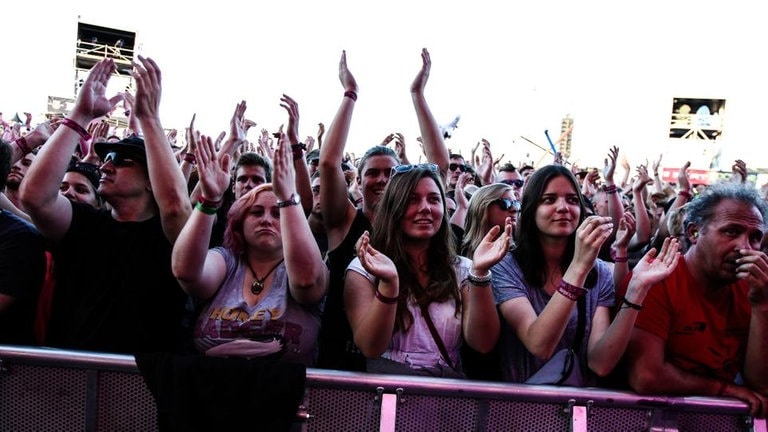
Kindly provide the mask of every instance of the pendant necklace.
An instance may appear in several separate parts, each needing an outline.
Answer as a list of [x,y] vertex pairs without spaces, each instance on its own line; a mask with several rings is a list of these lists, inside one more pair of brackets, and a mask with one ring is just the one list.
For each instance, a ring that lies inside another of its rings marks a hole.
[[250,289],[253,295],[259,295],[264,289],[264,282],[269,276],[284,260],[283,258],[265,274],[263,278],[258,278],[246,256],[246,262],[251,273],[252,273],[254,280]]

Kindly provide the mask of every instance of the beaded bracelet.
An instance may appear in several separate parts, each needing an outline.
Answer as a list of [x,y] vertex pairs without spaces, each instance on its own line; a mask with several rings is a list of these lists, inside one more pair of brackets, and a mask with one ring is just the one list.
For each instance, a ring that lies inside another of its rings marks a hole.
[[375,298],[379,300],[381,302],[385,304],[395,304],[399,301],[399,296],[391,297],[386,296],[381,293],[378,288],[375,291]]
[[605,193],[610,194],[617,193],[618,190],[616,185],[614,184],[612,185],[606,185],[604,189],[604,191]]
[[92,136],[88,133],[86,129],[73,120],[66,118],[61,119],[61,124],[73,130],[78,133],[83,140],[88,141],[92,139]]
[[558,292],[565,297],[573,301],[577,300],[586,294],[589,291],[585,288],[576,286],[570,284],[564,280],[561,280],[557,288],[557,292]]
[[624,257],[616,256],[614,258],[613,256],[614,263],[621,263],[628,262],[628,256],[622,256]]
[[470,271],[468,274],[467,281],[468,279],[469,283],[475,286],[485,286],[489,285],[492,279],[492,274],[490,270],[488,270],[488,275],[481,277],[475,275]]
[[357,93],[354,91],[350,90],[344,92],[344,97],[347,97],[355,101],[357,100]]

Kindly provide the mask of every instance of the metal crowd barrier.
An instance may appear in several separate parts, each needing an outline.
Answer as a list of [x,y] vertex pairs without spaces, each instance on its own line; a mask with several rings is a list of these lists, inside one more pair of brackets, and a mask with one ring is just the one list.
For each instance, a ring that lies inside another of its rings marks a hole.
[[[308,368],[304,402],[300,408],[293,429],[297,431],[558,431],[740,431],[767,432],[765,419],[750,418],[745,402],[727,398],[642,396],[629,392],[600,389],[521,385],[449,379],[355,373]],[[64,350],[0,345],[0,431],[156,431],[156,407],[132,356]]]

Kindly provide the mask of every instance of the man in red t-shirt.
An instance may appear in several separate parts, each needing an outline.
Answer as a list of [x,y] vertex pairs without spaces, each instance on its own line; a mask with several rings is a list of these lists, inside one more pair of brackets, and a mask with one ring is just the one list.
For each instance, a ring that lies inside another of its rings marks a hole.
[[686,234],[690,247],[672,274],[649,292],[635,325],[627,351],[630,386],[639,393],[726,396],[742,399],[751,406],[753,416],[764,417],[768,412],[768,370],[764,362],[768,355],[768,257],[760,249],[768,218],[768,207],[755,189],[740,183],[721,183],[713,185],[697,199],[687,205],[685,222]]

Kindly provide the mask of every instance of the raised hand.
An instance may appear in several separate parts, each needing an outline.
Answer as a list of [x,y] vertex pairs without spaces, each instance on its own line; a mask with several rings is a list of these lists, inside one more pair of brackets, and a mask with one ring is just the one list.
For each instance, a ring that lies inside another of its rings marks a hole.
[[430,74],[431,66],[431,60],[430,55],[427,49],[423,48],[421,53],[422,61],[422,67],[416,77],[412,83],[410,91],[413,93],[423,93]]
[[691,191],[691,184],[688,175],[687,171],[691,164],[688,160],[679,171],[678,174],[678,186],[679,190],[687,191]]
[[638,193],[642,191],[647,185],[653,183],[653,179],[648,175],[647,169],[645,165],[639,165],[637,168],[637,177],[633,184],[633,191]]
[[287,139],[289,140],[289,144],[295,143],[299,143],[299,135],[298,131],[299,127],[299,111],[297,102],[288,95],[283,94],[281,98],[281,106],[288,112],[289,118],[287,134]]
[[632,212],[626,211],[619,221],[619,225],[616,232],[616,236],[612,248],[626,250],[632,237],[636,230],[636,221]]
[[291,145],[286,134],[282,132],[281,128],[278,139],[278,144],[275,150],[273,160],[273,172],[272,181],[275,194],[278,200],[283,201],[288,200],[292,194],[296,192],[295,169],[293,165],[293,159]]
[[264,156],[271,160],[274,158],[274,151],[272,147],[273,143],[272,139],[269,136],[267,129],[262,128],[261,135],[258,140],[259,148]]
[[745,183],[747,179],[747,169],[746,164],[743,160],[737,159],[732,166],[732,174],[733,172],[732,179],[737,182]]
[[358,241],[356,247],[357,255],[364,269],[370,274],[382,281],[387,282],[391,282],[398,279],[398,275],[396,267],[391,259],[371,246],[370,241],[369,232],[365,231]]
[[216,201],[220,201],[230,184],[230,172],[231,158],[229,154],[219,155],[210,136],[201,136],[195,152],[200,187],[202,196],[207,200]]
[[322,144],[322,140],[325,133],[325,127],[323,123],[318,123],[318,130],[317,137],[318,149],[321,148]]
[[594,216],[588,216],[582,223],[576,231],[576,236],[575,249],[573,261],[587,269],[592,268],[602,245],[611,234],[613,229],[612,219],[610,217]]
[[354,77],[348,68],[347,63],[346,55],[346,51],[344,50],[341,57],[339,64],[339,78],[342,85],[346,91],[358,92],[358,86]]
[[613,146],[609,151],[607,158],[605,158],[604,162],[603,177],[606,183],[614,184],[614,174],[616,166],[617,159],[619,154],[619,149],[617,146]]
[[304,143],[306,147],[306,152],[310,152],[314,149],[315,143],[315,138],[312,136],[307,136],[305,139]]
[[501,229],[498,225],[494,225],[488,232],[475,250],[473,257],[473,267],[476,272],[480,273],[484,273],[501,260],[509,251],[513,225],[511,217],[505,219],[504,231],[500,233]]
[[247,108],[246,100],[242,100],[238,103],[237,103],[232,116],[230,119],[230,129],[228,138],[221,148],[217,145],[217,148],[220,153],[225,153],[233,155],[238,147],[246,140],[247,130],[245,125],[246,121],[244,115]]
[[401,132],[397,132],[393,134],[395,143],[394,148],[395,146],[395,151],[402,164],[408,164],[410,163],[407,157],[406,152],[406,145],[404,136]]
[[466,172],[460,174],[457,180],[455,188],[454,199],[457,205],[457,208],[467,209],[469,204],[464,191],[465,187],[472,181],[474,177],[471,173]]
[[78,94],[73,111],[75,116],[87,119],[88,122],[93,119],[103,116],[111,111],[115,101],[119,100],[117,96],[109,100],[106,96],[106,89],[108,82],[116,67],[112,59],[107,58],[100,61],[91,69]]
[[200,134],[195,130],[194,125],[196,117],[196,113],[194,113],[190,122],[189,127],[185,131],[185,135],[186,145],[182,150],[182,154],[188,153],[196,156],[197,142],[197,138]]
[[493,158],[490,146],[490,142],[484,138],[481,141],[483,147],[482,152],[482,156],[481,163],[477,167],[477,173],[481,180],[483,184],[488,184],[492,183]]
[[382,146],[388,146],[392,141],[395,138],[394,133],[389,133],[383,138],[381,143],[379,144]]
[[633,274],[628,291],[632,288],[634,282],[649,288],[661,281],[670,275],[677,265],[680,257],[678,240],[675,238],[667,237],[664,242],[658,255],[655,248],[650,249],[636,265],[633,270]]
[[144,119],[159,118],[159,108],[162,90],[161,81],[161,72],[154,60],[138,55],[139,62],[133,62],[134,69],[132,75],[136,82],[137,88],[135,98],[135,103],[132,115],[138,119]]
[[658,174],[658,170],[659,170],[662,159],[663,154],[660,154],[658,159],[654,161],[653,160],[652,168],[654,175]]

